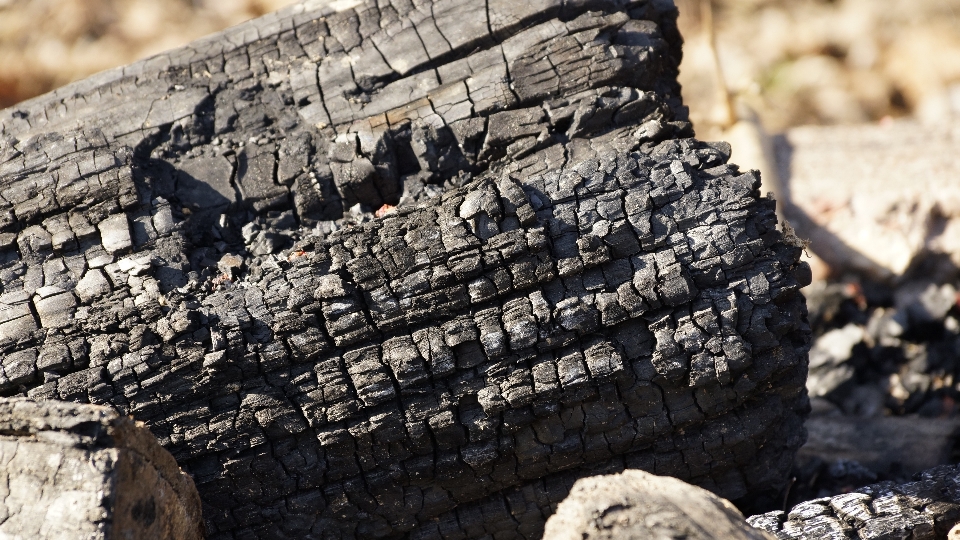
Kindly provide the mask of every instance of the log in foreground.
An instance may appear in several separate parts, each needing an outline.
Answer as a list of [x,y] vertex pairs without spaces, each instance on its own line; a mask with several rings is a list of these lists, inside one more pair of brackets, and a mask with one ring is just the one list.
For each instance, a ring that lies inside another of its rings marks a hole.
[[797,243],[777,231],[773,200],[759,197],[757,176],[728,164],[729,146],[694,141],[676,81],[681,44],[672,3],[660,1],[358,2],[301,4],[137,64],[92,77],[0,113],[0,341],[3,393],[110,405],[143,421],[198,484],[209,538],[480,538],[538,538],[546,517],[579,477],[636,468],[681,478],[732,499],[780,488],[804,435],[806,356],[809,334],[800,287],[810,279]]
[[544,538],[550,540],[623,538],[713,540],[755,540],[773,538],[780,540],[860,540],[893,539],[929,540],[952,538],[960,529],[956,526],[960,521],[960,466],[945,466],[925,470],[915,476],[915,481],[902,484],[883,482],[840,495],[812,500],[797,505],[788,512],[776,511],[743,519],[742,515],[727,501],[673,478],[654,476],[635,469],[621,473],[580,479],[547,522]]
[[680,538],[687,540],[774,540],[772,536],[747,524],[742,515],[731,503],[706,491],[671,477],[662,477],[632,469],[618,474],[582,478],[575,483],[567,498],[558,507],[556,513],[548,519],[544,533],[544,540],[606,540],[621,539],[672,540]]
[[84,538],[102,540],[136,538],[166,540],[201,540],[203,536],[200,499],[190,477],[181,471],[171,455],[161,448],[148,430],[106,407],[49,401],[2,398],[0,403],[0,483],[2,492],[0,534],[3,538],[68,539]]
[[898,484],[888,481],[857,489],[853,492],[809,501],[796,505],[788,512],[778,511],[746,518],[751,525],[774,534],[778,540],[850,540],[889,539],[935,540],[953,538],[957,531],[955,525],[960,523],[960,465],[943,465],[919,473],[913,482]]

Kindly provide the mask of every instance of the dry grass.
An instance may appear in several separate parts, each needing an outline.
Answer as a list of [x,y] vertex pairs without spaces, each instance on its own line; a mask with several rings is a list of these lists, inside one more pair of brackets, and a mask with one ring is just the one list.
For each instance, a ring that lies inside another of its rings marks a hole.
[[183,44],[197,38],[290,4],[291,0],[0,0],[0,109],[96,72],[130,62]]
[[[732,93],[757,111],[767,128],[774,131],[801,124],[844,124],[865,122],[915,113],[928,120],[960,115],[960,0],[713,0],[717,48],[726,85]],[[715,64],[703,31],[700,0],[677,0],[681,13],[681,30],[687,39],[681,77],[687,102],[701,136],[725,121],[713,72]]]

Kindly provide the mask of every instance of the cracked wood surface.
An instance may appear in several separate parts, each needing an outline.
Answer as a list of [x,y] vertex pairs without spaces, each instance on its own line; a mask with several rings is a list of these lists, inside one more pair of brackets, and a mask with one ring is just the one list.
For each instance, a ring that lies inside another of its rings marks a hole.
[[579,477],[632,467],[682,478],[732,499],[781,487],[804,434],[807,322],[799,287],[810,280],[799,250],[777,231],[773,200],[759,197],[757,176],[727,163],[729,146],[694,141],[675,80],[681,44],[672,3],[658,0],[423,1],[343,1],[300,4],[148,60],[87,79],[0,112],[0,390],[6,394],[109,405],[144,422],[198,484],[209,538],[539,538],[545,520]]

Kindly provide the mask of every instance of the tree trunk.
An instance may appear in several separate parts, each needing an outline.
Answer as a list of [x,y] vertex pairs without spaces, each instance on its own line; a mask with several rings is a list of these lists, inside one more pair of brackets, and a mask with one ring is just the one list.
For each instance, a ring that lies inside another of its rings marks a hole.
[[731,499],[781,487],[804,434],[806,357],[809,335],[800,287],[810,279],[796,240],[777,231],[773,200],[759,197],[757,176],[727,164],[729,146],[694,141],[675,83],[681,44],[672,3],[656,0],[355,2],[307,2],[122,69],[105,72],[0,113],[0,341],[3,393],[109,405],[144,422],[198,484],[209,538],[480,538],[539,538],[546,517],[579,477],[631,467],[682,478]]

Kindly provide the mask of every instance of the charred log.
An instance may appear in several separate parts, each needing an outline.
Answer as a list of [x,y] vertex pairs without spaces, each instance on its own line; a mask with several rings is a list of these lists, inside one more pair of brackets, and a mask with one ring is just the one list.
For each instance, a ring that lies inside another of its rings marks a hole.
[[681,47],[672,4],[659,1],[439,2],[308,2],[131,66],[104,73],[0,113],[0,388],[6,394],[109,405],[144,422],[198,484],[210,538],[346,537],[538,538],[546,517],[580,476],[637,468],[685,479],[731,499],[780,487],[804,435],[806,357],[809,335],[800,287],[810,279],[799,248],[777,230],[773,200],[760,197],[758,177],[728,164],[729,146],[694,141],[675,82]]

